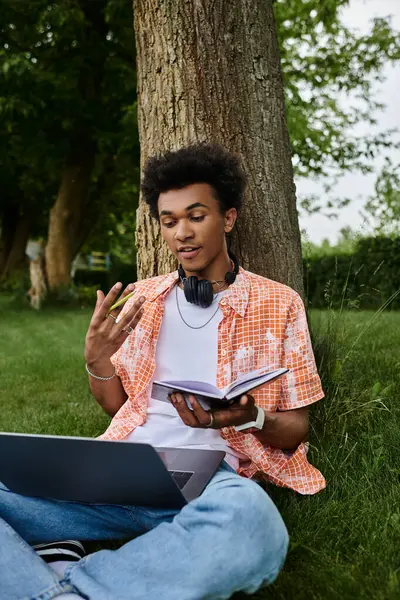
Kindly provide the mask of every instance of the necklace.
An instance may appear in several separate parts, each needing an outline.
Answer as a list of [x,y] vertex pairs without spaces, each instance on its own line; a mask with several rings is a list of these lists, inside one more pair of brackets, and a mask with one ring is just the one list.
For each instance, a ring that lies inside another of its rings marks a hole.
[[[184,323],[187,326],[192,329],[200,329],[205,327],[214,317],[217,313],[219,309],[219,305],[217,305],[217,308],[210,318],[203,325],[199,326],[193,326],[186,322],[182,314],[179,306],[178,295],[178,285],[176,285],[176,301],[177,309],[181,319]],[[216,296],[217,299],[219,295],[219,292]],[[213,303],[215,300],[214,298]]]

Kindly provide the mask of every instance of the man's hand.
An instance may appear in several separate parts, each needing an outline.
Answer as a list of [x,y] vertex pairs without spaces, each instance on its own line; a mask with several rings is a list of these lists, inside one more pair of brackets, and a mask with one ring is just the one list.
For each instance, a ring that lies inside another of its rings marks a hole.
[[254,398],[249,395],[243,395],[239,401],[225,409],[221,409],[213,411],[207,411],[202,408],[194,395],[189,395],[188,399],[193,410],[188,407],[183,394],[176,392],[169,396],[171,401],[183,422],[190,427],[199,428],[206,428],[211,427],[214,429],[220,429],[225,427],[242,425],[256,419],[257,415],[257,409]]
[[[182,394],[177,392],[170,395],[171,402],[175,407],[183,422],[190,427],[201,428],[210,427],[216,429],[232,426],[237,426],[257,419],[257,409],[254,398],[249,394],[241,396],[240,401],[230,406],[226,409],[211,411],[204,410],[193,395],[189,395],[188,398],[193,410],[189,409]],[[307,438],[308,430],[308,406],[287,411],[273,412],[264,410],[265,416],[264,427],[259,431],[253,428],[243,431],[244,434],[253,433],[263,445],[268,445],[286,450],[296,449],[299,444]]]
[[[122,283],[118,283],[111,288],[106,297],[100,289],[97,293],[97,300],[94,312],[86,335],[85,344],[85,360],[90,368],[94,367],[96,371],[102,373],[102,368],[107,367],[110,363],[110,358],[121,346],[128,336],[137,325],[143,313],[143,297],[138,298],[117,323],[117,319],[123,309],[123,305],[109,313],[111,307],[114,303],[118,294],[122,287]],[[122,299],[136,287],[131,283],[124,291],[121,296]]]

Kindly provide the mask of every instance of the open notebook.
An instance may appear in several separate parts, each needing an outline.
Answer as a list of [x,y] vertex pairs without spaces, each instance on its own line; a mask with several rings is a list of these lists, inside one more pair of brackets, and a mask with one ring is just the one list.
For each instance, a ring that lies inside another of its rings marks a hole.
[[204,403],[210,407],[218,407],[230,405],[237,400],[244,394],[254,389],[266,384],[287,373],[290,370],[286,368],[281,368],[266,372],[263,368],[243,375],[227,386],[221,389],[209,383],[198,381],[183,380],[179,381],[164,381],[154,380],[152,388],[152,398],[158,400],[169,401],[168,395],[174,392],[178,391],[184,394],[194,394],[202,405]]

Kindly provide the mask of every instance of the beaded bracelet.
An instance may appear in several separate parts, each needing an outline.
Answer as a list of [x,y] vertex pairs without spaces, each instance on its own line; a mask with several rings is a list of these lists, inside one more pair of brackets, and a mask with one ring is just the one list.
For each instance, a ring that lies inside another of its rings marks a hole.
[[116,373],[115,368],[114,366],[114,372],[111,376],[107,377],[104,377],[98,376],[92,373],[89,369],[87,363],[85,363],[85,366],[86,370],[90,376],[98,380],[105,381],[111,380],[111,379],[115,377]]

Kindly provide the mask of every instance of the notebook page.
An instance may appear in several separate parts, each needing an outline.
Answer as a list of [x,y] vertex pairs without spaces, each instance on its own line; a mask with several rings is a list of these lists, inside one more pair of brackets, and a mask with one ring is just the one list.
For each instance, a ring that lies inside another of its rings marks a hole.
[[164,388],[175,389],[186,392],[195,394],[198,393],[202,395],[208,396],[221,399],[225,395],[217,387],[211,384],[203,382],[186,380],[183,381],[179,380],[172,380],[170,381],[154,381],[153,385],[160,386]]
[[229,399],[235,398],[237,396],[244,394],[249,391],[267,383],[288,372],[288,369],[284,368],[281,368],[259,376],[248,380],[241,383],[237,383],[232,386],[230,392],[226,394],[226,398]]
[[240,384],[250,381],[252,381],[260,377],[276,371],[276,369],[272,370],[269,370],[264,367],[244,374],[239,377],[234,381],[225,387],[222,391],[226,394],[230,392],[234,388]]

